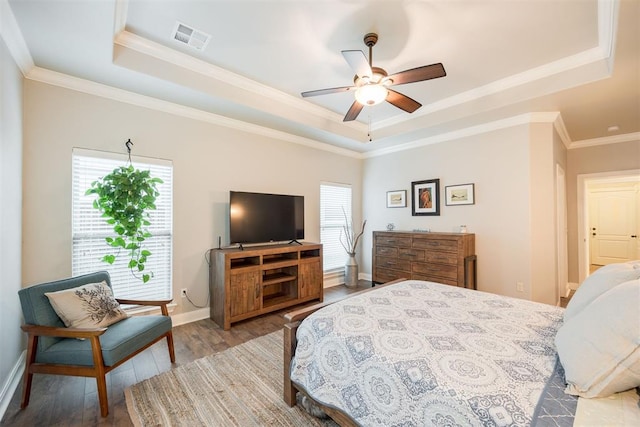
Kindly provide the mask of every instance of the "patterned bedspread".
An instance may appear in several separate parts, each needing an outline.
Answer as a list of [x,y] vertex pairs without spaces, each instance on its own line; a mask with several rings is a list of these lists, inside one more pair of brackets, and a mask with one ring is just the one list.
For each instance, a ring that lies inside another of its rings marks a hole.
[[547,305],[423,281],[405,281],[335,303],[314,313],[303,322],[297,333],[298,345],[291,367],[291,380],[320,403],[342,410],[362,426],[487,425],[530,425],[545,385],[553,373],[556,360],[554,337],[561,323],[563,309]]

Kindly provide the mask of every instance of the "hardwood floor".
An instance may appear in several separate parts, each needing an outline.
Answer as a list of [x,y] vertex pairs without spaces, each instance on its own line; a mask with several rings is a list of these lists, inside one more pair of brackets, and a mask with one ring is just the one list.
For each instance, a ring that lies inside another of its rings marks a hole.
[[[252,339],[279,330],[284,324],[283,315],[293,309],[287,309],[235,324],[229,331],[224,331],[209,319],[199,321],[175,327],[173,331],[176,356],[176,364],[171,366],[165,340],[156,344],[122,365],[107,375],[107,383],[109,403],[109,415],[104,418],[100,417],[95,380],[91,378],[48,375],[34,374],[31,396],[29,405],[25,410],[20,409],[22,386],[18,387],[5,413],[0,425],[25,426],[132,426],[127,410],[124,394],[124,390],[131,385],[176,367],[224,350]],[[371,282],[360,280],[357,288],[348,288],[342,285],[325,289],[325,302],[339,299],[350,293],[371,287]]]

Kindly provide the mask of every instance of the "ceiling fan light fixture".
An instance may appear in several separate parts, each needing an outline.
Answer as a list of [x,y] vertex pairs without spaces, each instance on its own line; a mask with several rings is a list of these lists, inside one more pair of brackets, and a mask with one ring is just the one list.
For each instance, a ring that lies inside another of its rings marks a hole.
[[355,93],[355,97],[357,101],[363,105],[367,105],[370,106],[379,104],[385,100],[387,96],[388,92],[387,88],[381,84],[366,84],[358,88]]

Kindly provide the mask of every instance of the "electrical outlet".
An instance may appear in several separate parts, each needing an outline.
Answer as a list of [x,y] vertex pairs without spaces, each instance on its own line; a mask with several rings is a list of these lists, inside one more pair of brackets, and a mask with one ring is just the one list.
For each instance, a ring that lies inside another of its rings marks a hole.
[[182,290],[181,288],[181,296],[182,298],[186,298],[187,296],[187,288],[183,288]]
[[523,282],[517,282],[516,287],[517,287],[517,291],[520,292],[524,292],[524,286]]

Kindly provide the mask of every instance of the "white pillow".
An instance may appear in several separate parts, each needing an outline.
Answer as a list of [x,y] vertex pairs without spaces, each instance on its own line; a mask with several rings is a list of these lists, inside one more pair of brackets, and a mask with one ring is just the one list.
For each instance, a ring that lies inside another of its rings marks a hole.
[[564,323],[558,331],[555,341],[559,357],[565,371],[567,386],[566,393],[589,398],[594,397],[605,397],[614,393],[640,386],[640,278],[619,285],[601,295],[575,316]]
[[606,265],[602,267],[586,278],[584,282],[580,285],[570,300],[564,312],[564,320],[566,321],[573,317],[582,310],[589,304],[605,292],[623,283],[640,278],[640,264],[636,261],[631,262]]
[[45,293],[55,311],[64,323],[66,327],[79,328],[99,328],[106,327],[130,316],[121,307],[114,297],[111,288],[104,282],[84,285],[79,287],[69,289],[55,292]]

